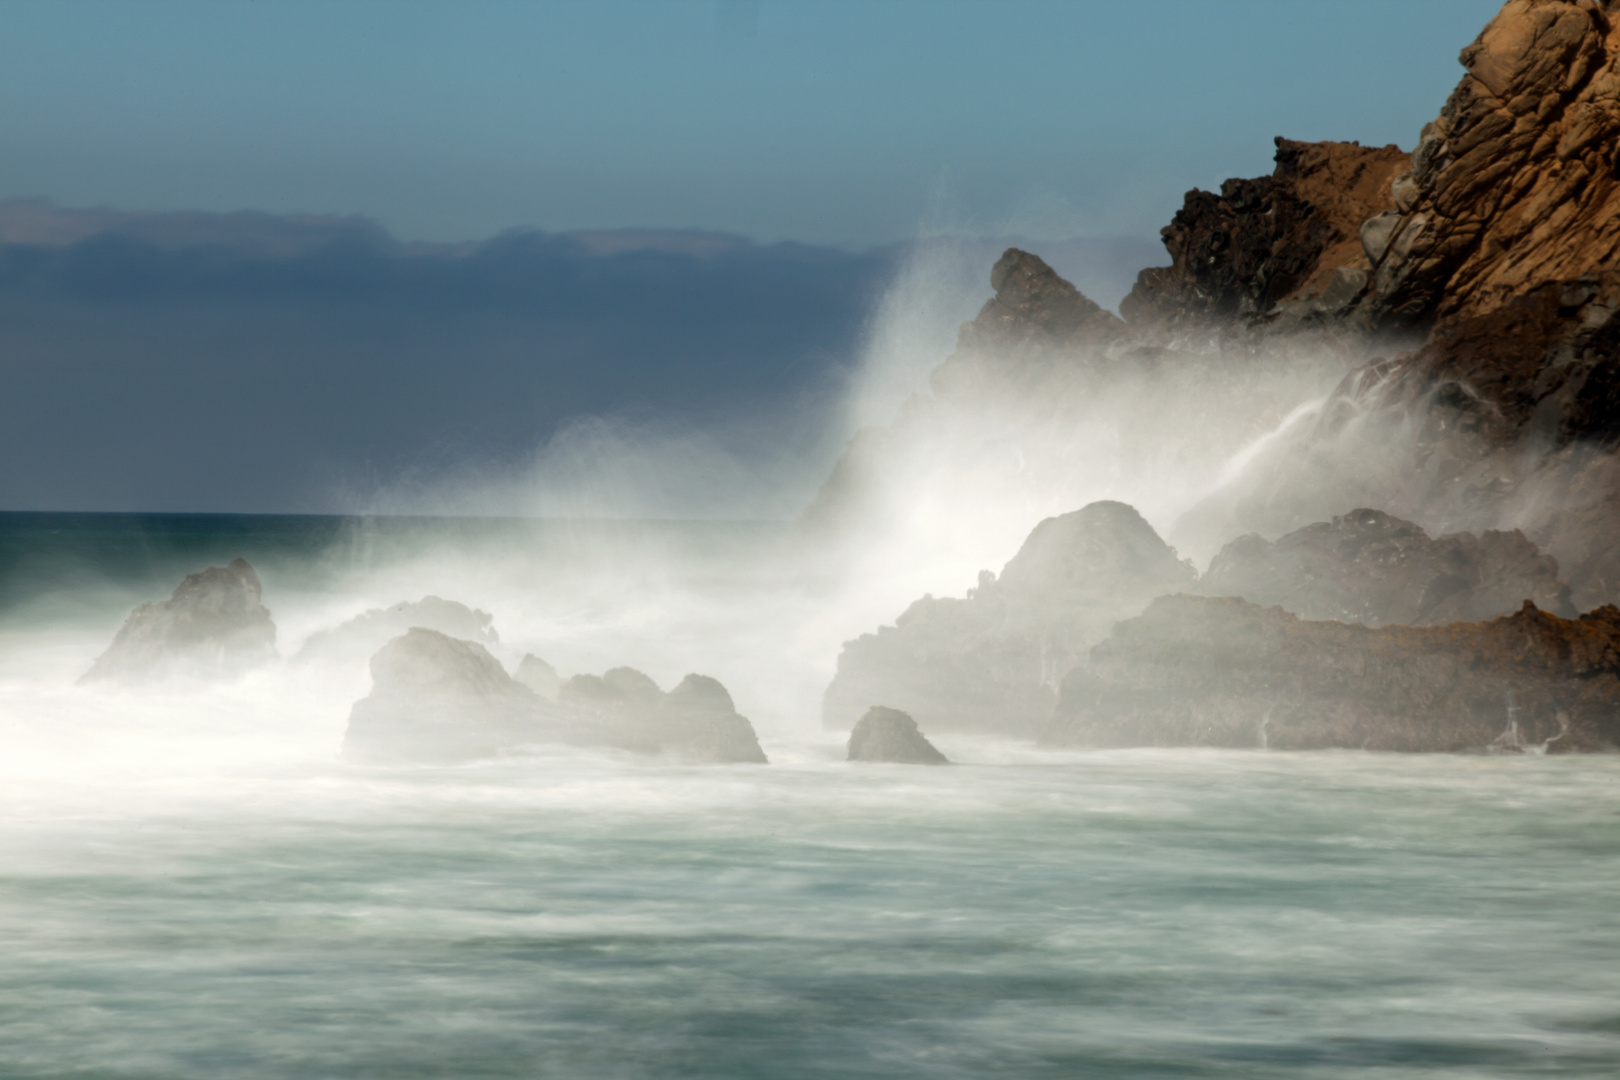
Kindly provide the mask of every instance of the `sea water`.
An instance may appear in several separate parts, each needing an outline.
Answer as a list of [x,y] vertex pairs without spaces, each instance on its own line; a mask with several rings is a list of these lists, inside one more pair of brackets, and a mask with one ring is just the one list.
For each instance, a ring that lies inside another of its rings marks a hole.
[[[743,711],[777,714],[760,732],[771,766],[687,767],[607,752],[545,751],[452,768],[349,768],[336,759],[348,702],[365,692],[365,674],[286,664],[222,685],[165,684],[131,691],[73,686],[73,676],[115,630],[124,600],[171,588],[173,540],[151,541],[146,568],[110,565],[58,531],[56,579],[39,554],[0,629],[0,1076],[38,1078],[606,1077],[1612,1077],[1620,1073],[1620,758],[1159,751],[1046,753],[1018,744],[937,735],[951,767],[850,765],[801,704],[738,699]],[[404,541],[354,546],[350,527],[326,521],[272,541],[249,529],[277,623],[309,627],[424,575],[477,592],[492,553],[477,549],[452,571]],[[647,598],[670,583],[671,547],[725,548],[716,535],[632,539],[608,529],[583,547],[641,554],[640,593],[567,582],[545,599],[556,568],[506,588],[504,637],[561,647],[570,636],[682,664],[677,646],[637,643],[680,621]],[[677,584],[724,598],[749,591],[697,558]],[[724,664],[737,664],[719,602],[692,617]],[[777,630],[758,649],[793,651]],[[614,618],[613,598],[643,610]]]

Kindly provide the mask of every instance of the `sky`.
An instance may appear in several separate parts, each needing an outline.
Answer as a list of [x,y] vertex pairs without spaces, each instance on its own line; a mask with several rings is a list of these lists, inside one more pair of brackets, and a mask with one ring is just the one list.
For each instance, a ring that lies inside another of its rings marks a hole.
[[1454,57],[1497,9],[1496,0],[903,0],[570,2],[209,0],[13,1],[0,6],[0,197],[43,197],[68,206],[368,215],[404,239],[471,240],[519,225],[551,230],[644,227],[714,229],[755,238],[862,247],[912,238],[919,231],[1154,236],[1187,189],[1268,170],[1273,135],[1411,145],[1461,74]]
[[[955,330],[988,296],[988,267],[1008,242],[1034,249],[1105,306],[1118,302],[1140,268],[1165,261],[1156,238],[1190,188],[1271,171],[1274,135],[1410,145],[1461,75],[1455,57],[1497,9],[1494,0],[998,0],[548,2],[0,0],[0,510],[328,512],[429,507],[448,487],[501,489],[559,462],[641,461],[644,489],[678,491],[669,463],[689,459],[736,491],[702,513],[792,515],[858,423],[883,421],[847,400],[877,341],[905,340],[915,356],[892,382],[891,411],[949,351]],[[543,512],[533,504],[490,504],[483,511]]]

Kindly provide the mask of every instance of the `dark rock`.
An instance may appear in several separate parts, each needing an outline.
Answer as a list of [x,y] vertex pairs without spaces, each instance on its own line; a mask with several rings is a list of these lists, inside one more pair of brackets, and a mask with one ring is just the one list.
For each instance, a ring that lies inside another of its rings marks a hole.
[[517,681],[529,687],[543,698],[554,701],[558,699],[563,680],[553,666],[544,660],[532,654],[525,654],[518,666],[514,676]]
[[1300,750],[1339,748],[1393,751],[1463,751],[1491,748],[1558,752],[1610,750],[1620,741],[1620,609],[1605,607],[1571,621],[1540,611],[1527,601],[1519,613],[1483,622],[1419,628],[1302,621],[1276,607],[1265,608],[1236,599],[1179,595],[1156,599],[1140,617],[1119,623],[1111,637],[1093,649],[1089,665],[1070,674],[1042,741],[1061,746],[1206,746]]
[[417,602],[403,602],[386,609],[371,609],[333,628],[313,634],[299,651],[297,659],[357,659],[370,656],[389,641],[414,627],[433,630],[453,638],[496,644],[500,640],[492,625],[492,615],[457,602],[430,595]]
[[872,706],[861,718],[852,730],[848,744],[848,760],[933,765],[948,764],[947,758],[922,735],[914,719],[905,712],[881,706]]
[[1229,543],[1215,558],[1195,591],[1206,595],[1239,597],[1264,606],[1277,605],[1302,619],[1356,622],[1372,627],[1390,624],[1421,626],[1460,621],[1474,622],[1516,611],[1526,598],[1562,617],[1574,618],[1568,585],[1558,577],[1558,564],[1517,531],[1455,534],[1432,539],[1419,526],[1376,510],[1359,509],[1329,521],[1306,526],[1271,543],[1254,534]]
[[167,601],[142,604],[133,610],[109,647],[80,680],[138,682],[174,674],[208,677],[230,676],[274,658],[276,630],[269,611],[261,604],[261,586],[254,569],[239,557],[224,567],[214,567],[186,576]]
[[1155,595],[1192,588],[1197,576],[1132,508],[1119,502],[1099,502],[1039,524],[997,580],[987,572],[966,599],[926,597],[914,603],[890,626],[845,644],[834,679],[824,696],[823,722],[837,729],[852,724],[873,701],[883,701],[926,720],[932,730],[1031,735],[1049,715],[1060,679],[1117,620],[1137,613]]

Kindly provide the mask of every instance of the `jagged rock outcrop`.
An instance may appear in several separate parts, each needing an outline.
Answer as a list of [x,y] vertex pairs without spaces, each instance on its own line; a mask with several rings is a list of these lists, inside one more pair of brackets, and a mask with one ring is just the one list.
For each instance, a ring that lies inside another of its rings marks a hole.
[[390,642],[372,658],[373,690],[352,708],[344,746],[345,759],[359,763],[445,764],[494,756],[533,745],[550,743],[614,748],[696,762],[728,763],[767,762],[749,720],[737,714],[725,687],[712,678],[692,674],[666,696],[647,675],[623,666],[600,676],[576,676],[564,683],[557,701],[548,700],[508,674],[480,643],[458,640],[433,630],[414,628]]
[[525,653],[513,675],[515,679],[548,700],[557,700],[564,681],[554,667],[546,661],[530,653]]
[[268,609],[261,603],[262,591],[257,574],[246,560],[238,557],[224,567],[211,567],[185,577],[168,600],[143,604],[133,610],[108,648],[79,681],[84,682],[111,681],[135,683],[177,674],[204,678],[235,675],[276,657],[276,629]]
[[1155,600],[1140,617],[1120,623],[1110,638],[1092,650],[1090,663],[1070,674],[1042,741],[1057,746],[1202,746],[1296,750],[1336,748],[1417,752],[1484,750],[1606,751],[1620,743],[1620,609],[1606,607],[1569,621],[1525,605],[1519,613],[1489,621],[1423,628],[1302,621],[1276,607],[1265,608],[1236,599],[1176,595]]
[[417,602],[403,602],[384,609],[371,609],[335,627],[311,635],[297,654],[297,659],[357,659],[371,656],[386,643],[414,627],[434,630],[449,637],[491,644],[500,642],[490,614],[457,602],[430,595]]
[[1131,294],[1120,303],[1121,313],[1136,332],[1220,328],[1288,309],[1295,323],[1309,315],[1337,318],[1350,310],[1365,290],[1372,271],[1359,239],[1364,221],[1394,206],[1389,182],[1408,165],[1409,156],[1394,145],[1375,148],[1340,142],[1304,143],[1278,137],[1275,172],[1264,178],[1226,180],[1219,194],[1198,190],[1187,192],[1183,206],[1161,234],[1173,265],[1143,270]]
[[918,717],[935,731],[976,731],[1019,736],[1032,734],[1051,712],[1059,680],[1117,620],[1135,614],[1155,595],[1192,588],[1197,576],[1132,508],[1122,503],[1104,501],[1040,523],[998,578],[986,571],[965,599],[926,597],[914,603],[890,626],[845,644],[823,703],[823,721],[827,727],[844,728],[880,702]]
[[443,764],[489,757],[527,745],[546,742],[584,742],[590,733],[575,718],[543,701],[531,690],[514,680],[481,643],[456,639],[435,630],[413,628],[385,644],[370,660],[374,689],[352,707],[342,754],[347,761],[366,764],[408,763]]
[[922,735],[915,720],[905,712],[881,706],[873,706],[859,720],[852,731],[848,743],[847,760],[932,765],[948,764],[947,758]]
[[1036,255],[1010,247],[991,268],[990,283],[995,293],[972,322],[963,325],[958,344],[959,351],[999,354],[1060,351],[1069,351],[1078,346],[1100,345],[1119,338],[1127,331],[1124,321],[1087,298]]
[[1216,556],[1195,590],[1203,595],[1239,597],[1263,606],[1277,605],[1302,619],[1356,622],[1371,627],[1393,624],[1416,626],[1478,621],[1514,612],[1527,599],[1561,617],[1574,618],[1568,585],[1558,577],[1558,564],[1517,531],[1451,534],[1434,540],[1416,524],[1373,509],[1357,509],[1327,522],[1314,523],[1271,542],[1251,533],[1230,543]]

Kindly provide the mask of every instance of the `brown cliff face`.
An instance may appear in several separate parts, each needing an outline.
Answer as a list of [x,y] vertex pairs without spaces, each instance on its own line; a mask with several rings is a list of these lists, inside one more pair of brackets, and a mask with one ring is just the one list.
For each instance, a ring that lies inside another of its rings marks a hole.
[[983,307],[974,321],[963,325],[959,336],[958,351],[1015,352],[1028,349],[1059,350],[1106,343],[1121,336],[1126,328],[1122,320],[1090,300],[1035,255],[1010,247],[992,268],[990,282],[995,294]]
[[1510,0],[1459,59],[1468,71],[1436,119],[1425,127],[1409,168],[1393,181],[1394,209],[1368,222],[1362,234],[1377,269],[1364,312],[1371,321],[1468,318],[1496,310],[1546,284],[1571,282],[1612,269],[1620,249],[1620,73],[1620,33],[1609,9],[1593,0]]
[[1120,623],[1110,638],[1092,650],[1090,664],[1066,678],[1044,741],[1051,745],[1261,747],[1299,750],[1336,748],[1420,752],[1482,750],[1608,751],[1620,742],[1620,609],[1604,607],[1572,621],[1541,612],[1528,602],[1515,614],[1481,623],[1373,629],[1339,622],[1307,622],[1236,598],[1160,597],[1140,617]]
[[1337,314],[1352,305],[1366,286],[1370,268],[1359,241],[1362,222],[1394,206],[1389,182],[1408,165],[1408,156],[1394,145],[1377,148],[1337,142],[1306,143],[1277,138],[1276,169],[1268,178],[1226,180],[1219,195],[1199,190],[1188,192],[1182,208],[1161,234],[1173,265],[1143,270],[1131,294],[1121,302],[1121,312],[1135,329],[1186,327],[1271,313],[1280,302],[1312,297]]

